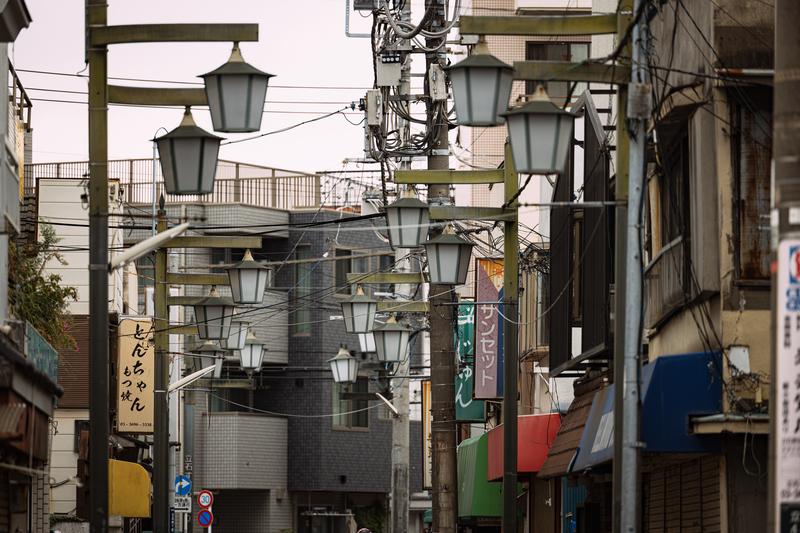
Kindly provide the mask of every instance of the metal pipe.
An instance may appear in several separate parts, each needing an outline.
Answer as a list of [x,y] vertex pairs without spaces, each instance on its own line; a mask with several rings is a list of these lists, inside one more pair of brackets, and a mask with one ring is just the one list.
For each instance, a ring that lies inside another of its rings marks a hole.
[[[89,45],[87,51],[89,67],[89,93],[88,97],[89,119],[89,281],[90,389],[90,422],[91,432],[89,457],[90,527],[93,532],[105,533],[108,529],[109,402],[109,338],[108,279],[108,216],[109,204],[107,170],[108,163],[107,140],[107,47],[103,45]],[[92,33],[103,28],[107,25],[107,5],[105,0],[86,0],[87,43],[92,43]]]
[[190,223],[183,223],[181,225],[171,228],[142,241],[131,247],[124,252],[114,257],[109,264],[109,272],[120,268],[142,256],[147,254],[158,248],[168,241],[175,237],[180,235],[188,229]]

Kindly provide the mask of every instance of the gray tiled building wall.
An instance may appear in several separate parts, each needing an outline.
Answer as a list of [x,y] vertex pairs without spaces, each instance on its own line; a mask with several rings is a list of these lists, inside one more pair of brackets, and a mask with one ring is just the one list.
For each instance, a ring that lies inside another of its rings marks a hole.
[[[289,490],[294,491],[314,491],[384,493],[390,490],[391,420],[381,418],[379,405],[370,402],[369,429],[334,429],[332,417],[305,418],[289,417]],[[258,407],[305,417],[331,413],[333,409],[333,385],[326,361],[335,354],[341,343],[358,350],[358,336],[346,334],[341,320],[330,320],[331,316],[341,315],[341,297],[332,295],[329,289],[335,282],[335,261],[321,261],[312,267],[311,286],[315,297],[304,303],[310,306],[311,332],[301,335],[290,335],[290,367],[318,368],[317,372],[293,373],[294,379],[277,379],[269,381],[269,388],[257,398]],[[349,248],[355,254],[389,250],[388,246],[375,237],[369,222],[342,224],[342,230],[337,232],[337,225],[319,226],[309,231],[291,230],[288,247],[309,246],[312,257],[321,257],[327,250],[332,255],[336,248]],[[292,213],[291,224],[335,220],[343,217],[340,212],[322,211],[318,213]],[[291,287],[295,284],[293,268],[285,268],[278,274],[278,284]],[[373,256],[368,262],[368,270],[378,269],[378,258]],[[373,382],[370,390],[377,390],[378,384]],[[352,231],[358,226],[365,231]],[[295,320],[290,313],[290,323]]]
[[225,413],[206,413],[202,415],[198,433],[196,456],[196,466],[206,489],[287,489],[287,419],[256,413],[227,412]]

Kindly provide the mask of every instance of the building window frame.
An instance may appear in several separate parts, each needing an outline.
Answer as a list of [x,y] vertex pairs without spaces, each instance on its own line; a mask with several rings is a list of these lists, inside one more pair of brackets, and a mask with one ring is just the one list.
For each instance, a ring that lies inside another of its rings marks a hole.
[[369,403],[367,400],[350,400],[342,398],[342,394],[347,392],[362,393],[369,393],[369,380],[364,377],[359,377],[355,383],[347,384],[332,383],[332,403],[333,409],[332,426],[334,430],[351,431],[369,431],[369,414],[370,416]]
[[[305,298],[311,295],[313,288],[313,277],[314,263],[309,262],[303,263],[294,263],[293,274],[294,285],[291,291],[291,312],[290,316],[292,337],[310,337],[312,333],[312,310]],[[298,244],[295,248],[293,255],[294,260],[312,259],[312,247],[307,244]]]

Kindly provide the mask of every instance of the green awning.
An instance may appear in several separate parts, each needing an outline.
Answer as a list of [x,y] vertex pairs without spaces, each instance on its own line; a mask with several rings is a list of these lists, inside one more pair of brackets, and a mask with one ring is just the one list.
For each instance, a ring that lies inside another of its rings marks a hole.
[[423,522],[428,524],[432,523],[432,509],[427,509],[424,511],[423,518]]
[[503,504],[501,491],[502,482],[487,482],[488,456],[488,433],[465,440],[458,446],[457,458],[458,476],[458,514],[459,518],[474,517],[501,517]]

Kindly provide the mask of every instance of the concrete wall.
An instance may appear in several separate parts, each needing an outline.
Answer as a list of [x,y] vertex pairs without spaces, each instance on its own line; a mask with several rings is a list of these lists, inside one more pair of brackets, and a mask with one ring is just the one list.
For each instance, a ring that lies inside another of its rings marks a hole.
[[[64,247],[75,247],[75,251],[60,252],[66,264],[53,259],[47,266],[47,272],[59,274],[62,278],[63,284],[75,287],[78,292],[78,300],[69,303],[69,313],[86,315],[89,311],[89,291],[88,248],[89,244],[88,211],[82,204],[81,196],[84,192],[81,179],[40,179],[38,197],[38,211],[40,222],[51,222],[57,236],[61,239],[57,246]],[[123,288],[123,272],[119,270],[109,276],[109,311],[122,312]],[[112,250],[121,248],[123,244],[123,230],[114,227],[120,220],[112,215],[108,234],[109,246]],[[118,214],[122,212],[121,204],[110,202],[110,213]],[[110,193],[116,190],[117,184],[112,182],[109,186]]]
[[67,409],[56,409],[53,422],[54,428],[51,444],[50,475],[55,486],[50,493],[50,511],[55,514],[74,514],[76,506],[76,483],[78,454],[74,452],[75,432],[75,420],[89,420],[89,410]]

